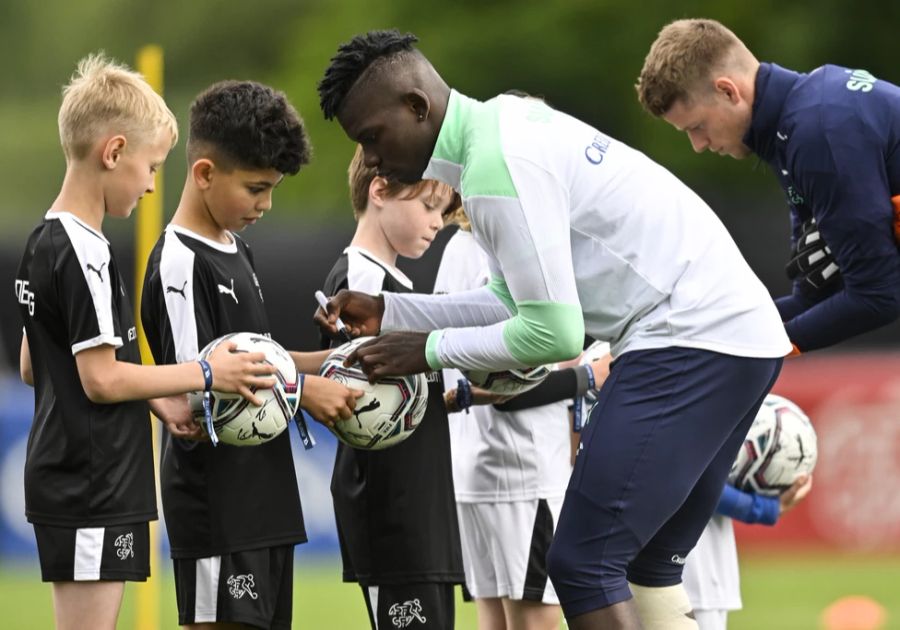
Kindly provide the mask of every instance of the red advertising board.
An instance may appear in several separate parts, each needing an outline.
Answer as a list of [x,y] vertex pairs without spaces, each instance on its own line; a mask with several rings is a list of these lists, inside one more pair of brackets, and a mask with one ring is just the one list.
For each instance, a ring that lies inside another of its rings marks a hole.
[[810,416],[818,434],[818,457],[812,493],[803,503],[782,518],[775,527],[735,525],[740,548],[746,550],[783,546],[792,548],[830,548],[838,550],[879,552],[900,550],[900,353],[811,355],[787,360],[773,392],[793,400]]

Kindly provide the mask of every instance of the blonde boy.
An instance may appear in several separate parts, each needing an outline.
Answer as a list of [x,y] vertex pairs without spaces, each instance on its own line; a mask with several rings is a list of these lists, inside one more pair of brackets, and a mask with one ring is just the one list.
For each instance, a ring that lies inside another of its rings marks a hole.
[[57,628],[114,629],[126,581],[144,581],[149,574],[149,521],[157,518],[150,428],[146,400],[174,435],[197,436],[183,393],[208,387],[240,393],[255,401],[249,388],[272,386],[272,368],[257,363],[263,354],[234,354],[225,349],[204,362],[158,367],[141,365],[132,312],[118,264],[101,229],[105,216],[128,218],[139,197],[154,190],[154,176],[178,138],[174,115],[140,75],[98,54],[83,59],[65,90],[59,117],[60,138],[68,165],[61,190],[41,222],[30,235],[15,279],[16,294],[25,329],[20,361],[23,380],[35,387],[35,411],[25,466],[26,516],[35,529],[43,580],[52,583]]

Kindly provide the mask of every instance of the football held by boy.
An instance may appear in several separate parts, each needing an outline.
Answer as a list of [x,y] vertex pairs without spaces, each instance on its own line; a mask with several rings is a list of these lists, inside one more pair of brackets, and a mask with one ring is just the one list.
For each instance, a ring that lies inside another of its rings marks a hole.
[[[253,81],[216,83],[197,97],[191,107],[187,152],[189,169],[179,205],[148,260],[141,317],[155,361],[161,364],[195,359],[207,342],[234,331],[270,334],[262,289],[257,277],[251,248],[236,234],[271,210],[273,190],[286,175],[295,175],[308,160],[310,147],[301,119],[283,94]],[[307,541],[288,430],[262,445],[240,447],[163,437],[160,483],[175,576],[179,623],[191,627],[211,627],[234,623],[267,628],[291,628],[294,545]],[[356,396],[341,384],[313,375],[325,354],[290,353],[300,371],[313,371],[305,377],[300,405],[322,421],[351,416]]]
[[[343,562],[343,580],[359,582],[373,628],[403,627],[409,620],[428,628],[452,630],[455,616],[453,586],[464,581],[454,497],[447,412],[443,403],[443,383],[440,372],[429,371],[428,405],[419,426],[407,440],[384,450],[364,451],[339,443],[331,486]],[[415,260],[424,254],[443,225],[444,215],[458,208],[459,198],[448,185],[433,180],[404,184],[377,176],[375,170],[364,166],[362,151],[358,148],[348,170],[351,202],[358,225],[352,240],[331,270],[322,288],[328,296],[346,288],[375,295],[383,291],[412,292],[413,284],[396,266],[398,255]]]
[[184,392],[203,389],[209,370],[221,391],[242,393],[255,401],[251,388],[272,386],[272,368],[258,363],[263,353],[231,354],[231,343],[211,355],[207,368],[194,361],[171,366],[142,366],[132,309],[120,271],[101,226],[106,215],[126,219],[142,195],[154,190],[154,176],[177,139],[177,125],[168,107],[139,74],[98,54],[83,58],[65,91],[58,118],[61,143],[66,157],[66,175],[57,198],[30,236],[16,276],[16,294],[25,328],[20,363],[23,380],[35,387],[35,413],[28,444],[24,477],[26,516],[34,526],[43,581],[52,582],[55,620],[58,628],[114,629],[126,581],[145,581],[149,574],[150,543],[148,522],[157,518],[151,433],[147,403],[175,435],[196,435]]
[[387,333],[355,352],[370,378],[448,367],[489,370],[551,363],[577,356],[585,335],[611,342],[615,361],[593,412],[604,419],[586,426],[548,560],[549,573],[571,628],[648,628],[695,628],[681,583],[681,560],[694,545],[712,513],[737,450],[790,347],[769,294],[747,266],[725,228],[703,201],[666,171],[635,150],[538,101],[504,95],[483,103],[451,90],[414,44],[414,36],[375,30],[340,47],[318,88],[325,117],[336,117],[349,137],[363,145],[366,164],[387,177],[410,182],[422,177],[442,180],[461,192],[475,237],[490,256],[493,279],[486,288],[441,297],[385,293],[377,298],[354,292],[340,292],[317,317],[330,333],[339,315],[354,333]]

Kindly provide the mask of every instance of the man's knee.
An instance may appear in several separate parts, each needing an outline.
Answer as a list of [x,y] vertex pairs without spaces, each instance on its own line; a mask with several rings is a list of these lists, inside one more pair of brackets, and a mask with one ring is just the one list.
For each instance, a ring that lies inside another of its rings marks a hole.
[[693,617],[692,607],[686,592],[681,584],[662,587],[648,587],[629,583],[644,630],[698,630],[698,626]]

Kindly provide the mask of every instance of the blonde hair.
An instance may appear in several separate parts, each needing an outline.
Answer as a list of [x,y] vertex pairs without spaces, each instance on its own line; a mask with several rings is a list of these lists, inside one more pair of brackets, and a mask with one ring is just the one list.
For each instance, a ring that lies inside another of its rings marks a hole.
[[458,225],[460,229],[471,233],[471,224],[462,204],[451,214],[448,217],[445,223]]
[[139,73],[109,59],[102,52],[87,56],[79,61],[76,71],[63,89],[63,98],[58,117],[60,139],[67,161],[85,158],[93,145],[103,134],[111,132],[136,135],[142,140],[161,131],[168,131],[172,137],[172,146],[177,141],[178,131],[175,118],[160,95],[155,92]]
[[662,116],[679,100],[690,101],[691,91],[695,89],[716,70],[722,68],[730,59],[735,50],[747,50],[744,45],[733,32],[717,21],[709,19],[685,19],[672,22],[662,29],[650,49],[635,87],[641,104],[653,116]]
[[[355,219],[365,212],[368,204],[369,189],[373,179],[378,176],[375,168],[367,167],[364,162],[364,154],[361,145],[357,145],[356,151],[348,169],[348,174],[350,197]],[[389,198],[411,199],[422,193],[428,187],[433,195],[448,192],[451,196],[451,202],[442,214],[447,216],[461,205],[460,197],[447,184],[434,180],[422,180],[414,184],[409,184],[388,180],[385,190],[385,196]]]

